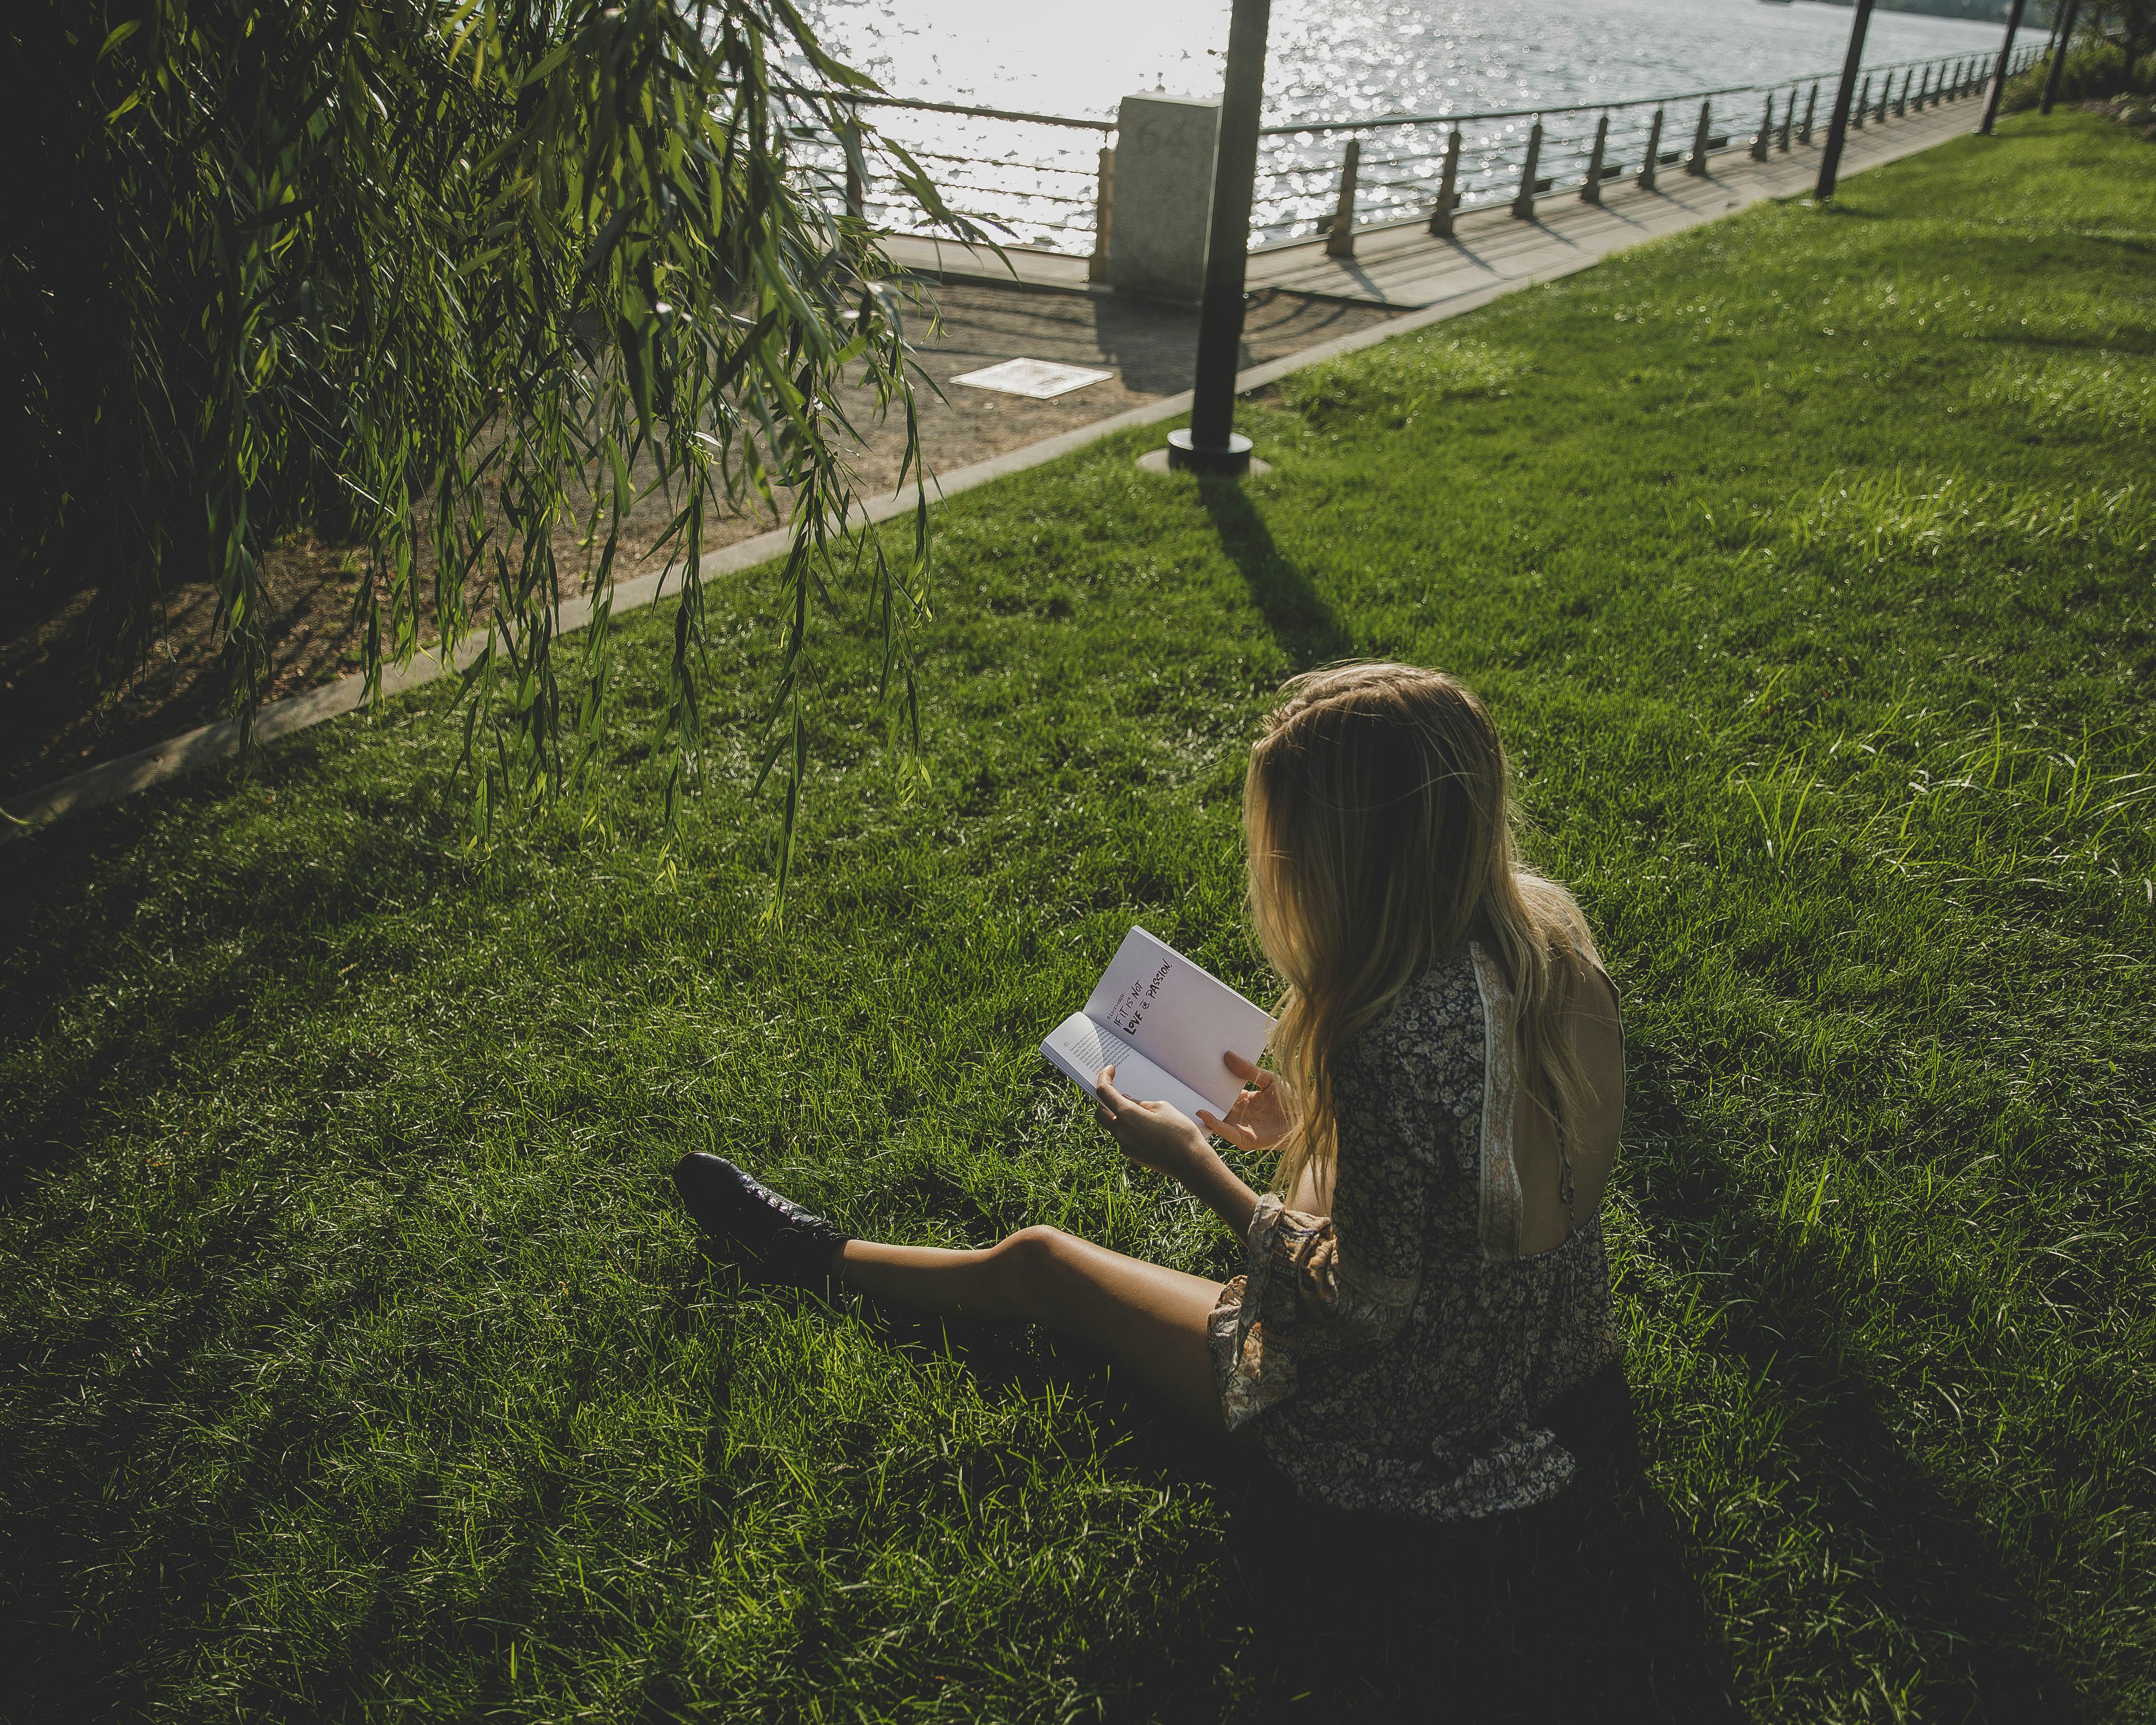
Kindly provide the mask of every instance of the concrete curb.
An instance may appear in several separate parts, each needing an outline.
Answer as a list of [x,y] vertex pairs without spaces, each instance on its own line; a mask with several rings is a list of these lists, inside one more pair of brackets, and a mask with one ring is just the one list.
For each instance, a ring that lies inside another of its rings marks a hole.
[[[0,804],[7,818],[0,845],[238,753],[241,721],[229,718],[86,770]],[[1237,393],[1255,392],[1287,375],[1467,312],[1503,295],[1577,273],[1660,234],[1602,249],[1584,248],[1532,272],[1482,285],[1386,321],[1239,372]],[[1121,432],[1178,417],[1191,410],[1193,393],[1185,391],[936,477],[934,501],[1040,465]],[[266,705],[254,715],[254,738],[263,743],[360,707],[364,698],[365,678],[357,675]],[[423,653],[407,666],[383,668],[380,690],[385,701],[467,666],[483,649],[488,635],[475,632],[445,656]],[[783,555],[790,546],[790,531],[782,528],[703,554],[705,575],[735,573]],[[654,603],[685,567],[679,561],[659,572],[616,584],[611,608],[616,615]],[[903,516],[916,507],[913,495],[903,492],[856,508],[849,526],[874,525]],[[583,596],[564,603],[557,614],[557,633],[580,629],[589,622],[593,602]],[[1776,195],[1765,188],[1746,188],[1732,205],[1677,232],[1707,224]]]

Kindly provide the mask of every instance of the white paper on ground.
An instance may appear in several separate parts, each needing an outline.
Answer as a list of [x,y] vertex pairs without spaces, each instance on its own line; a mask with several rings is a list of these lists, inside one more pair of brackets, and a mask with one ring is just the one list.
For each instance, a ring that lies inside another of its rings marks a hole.
[[1028,358],[1018,358],[952,378],[954,383],[1045,401],[1111,378],[1112,372]]

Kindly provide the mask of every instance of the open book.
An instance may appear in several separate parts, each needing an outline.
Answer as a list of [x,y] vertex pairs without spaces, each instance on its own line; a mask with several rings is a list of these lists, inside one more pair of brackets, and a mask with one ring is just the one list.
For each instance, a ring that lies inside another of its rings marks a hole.
[[1167,1102],[1193,1118],[1201,1107],[1224,1117],[1243,1086],[1222,1062],[1229,1050],[1254,1065],[1261,1055],[1276,1022],[1265,1012],[1140,927],[1132,928],[1084,1008],[1060,1024],[1040,1045],[1043,1056],[1091,1096],[1101,1067],[1113,1065],[1116,1089],[1135,1100]]

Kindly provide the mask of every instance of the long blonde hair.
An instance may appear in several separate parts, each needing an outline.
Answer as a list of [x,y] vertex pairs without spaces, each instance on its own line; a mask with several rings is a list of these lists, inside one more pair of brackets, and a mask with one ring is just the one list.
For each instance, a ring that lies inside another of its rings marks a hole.
[[1578,908],[1565,888],[1522,867],[1515,855],[1507,759],[1489,714],[1468,688],[1444,674],[1397,664],[1359,664],[1313,672],[1292,680],[1250,755],[1245,788],[1253,916],[1260,943],[1286,983],[1273,1059],[1298,1095],[1298,1123],[1282,1144],[1275,1189],[1291,1195],[1306,1168],[1328,1186],[1338,1145],[1332,1078],[1336,1056],[1360,1032],[1384,1016],[1416,975],[1474,939],[1482,942],[1511,987],[1522,1089],[1562,1122],[1576,1122],[1592,1096],[1566,1023],[1595,949]]

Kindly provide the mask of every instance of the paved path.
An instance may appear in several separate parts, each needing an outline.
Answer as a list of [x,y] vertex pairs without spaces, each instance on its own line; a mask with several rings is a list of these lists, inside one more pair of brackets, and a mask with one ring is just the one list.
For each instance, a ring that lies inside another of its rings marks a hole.
[[[1574,190],[1542,198],[1532,222],[1515,218],[1504,205],[1460,215],[1452,239],[1432,239],[1420,219],[1359,229],[1353,258],[1330,259],[1319,239],[1260,249],[1251,255],[1247,281],[1251,291],[1270,289],[1398,310],[1420,310],[1496,286],[1547,278],[1553,264],[1591,260],[1653,238],[1704,223],[1761,200],[1803,194],[1815,182],[1819,144],[1772,151],[1763,164],[1750,160],[1748,135],[1709,159],[1707,177],[1688,176],[1679,162],[1660,168],[1655,191],[1639,190],[1630,173],[1605,185],[1601,205],[1584,204]],[[1014,247],[1008,249],[1009,270],[985,249],[896,236],[886,243],[894,259],[911,269],[953,280],[1003,280],[1083,290],[1088,286],[1086,258]],[[1980,95],[1849,131],[1840,172],[1843,178],[1974,130],[1983,111]]]

